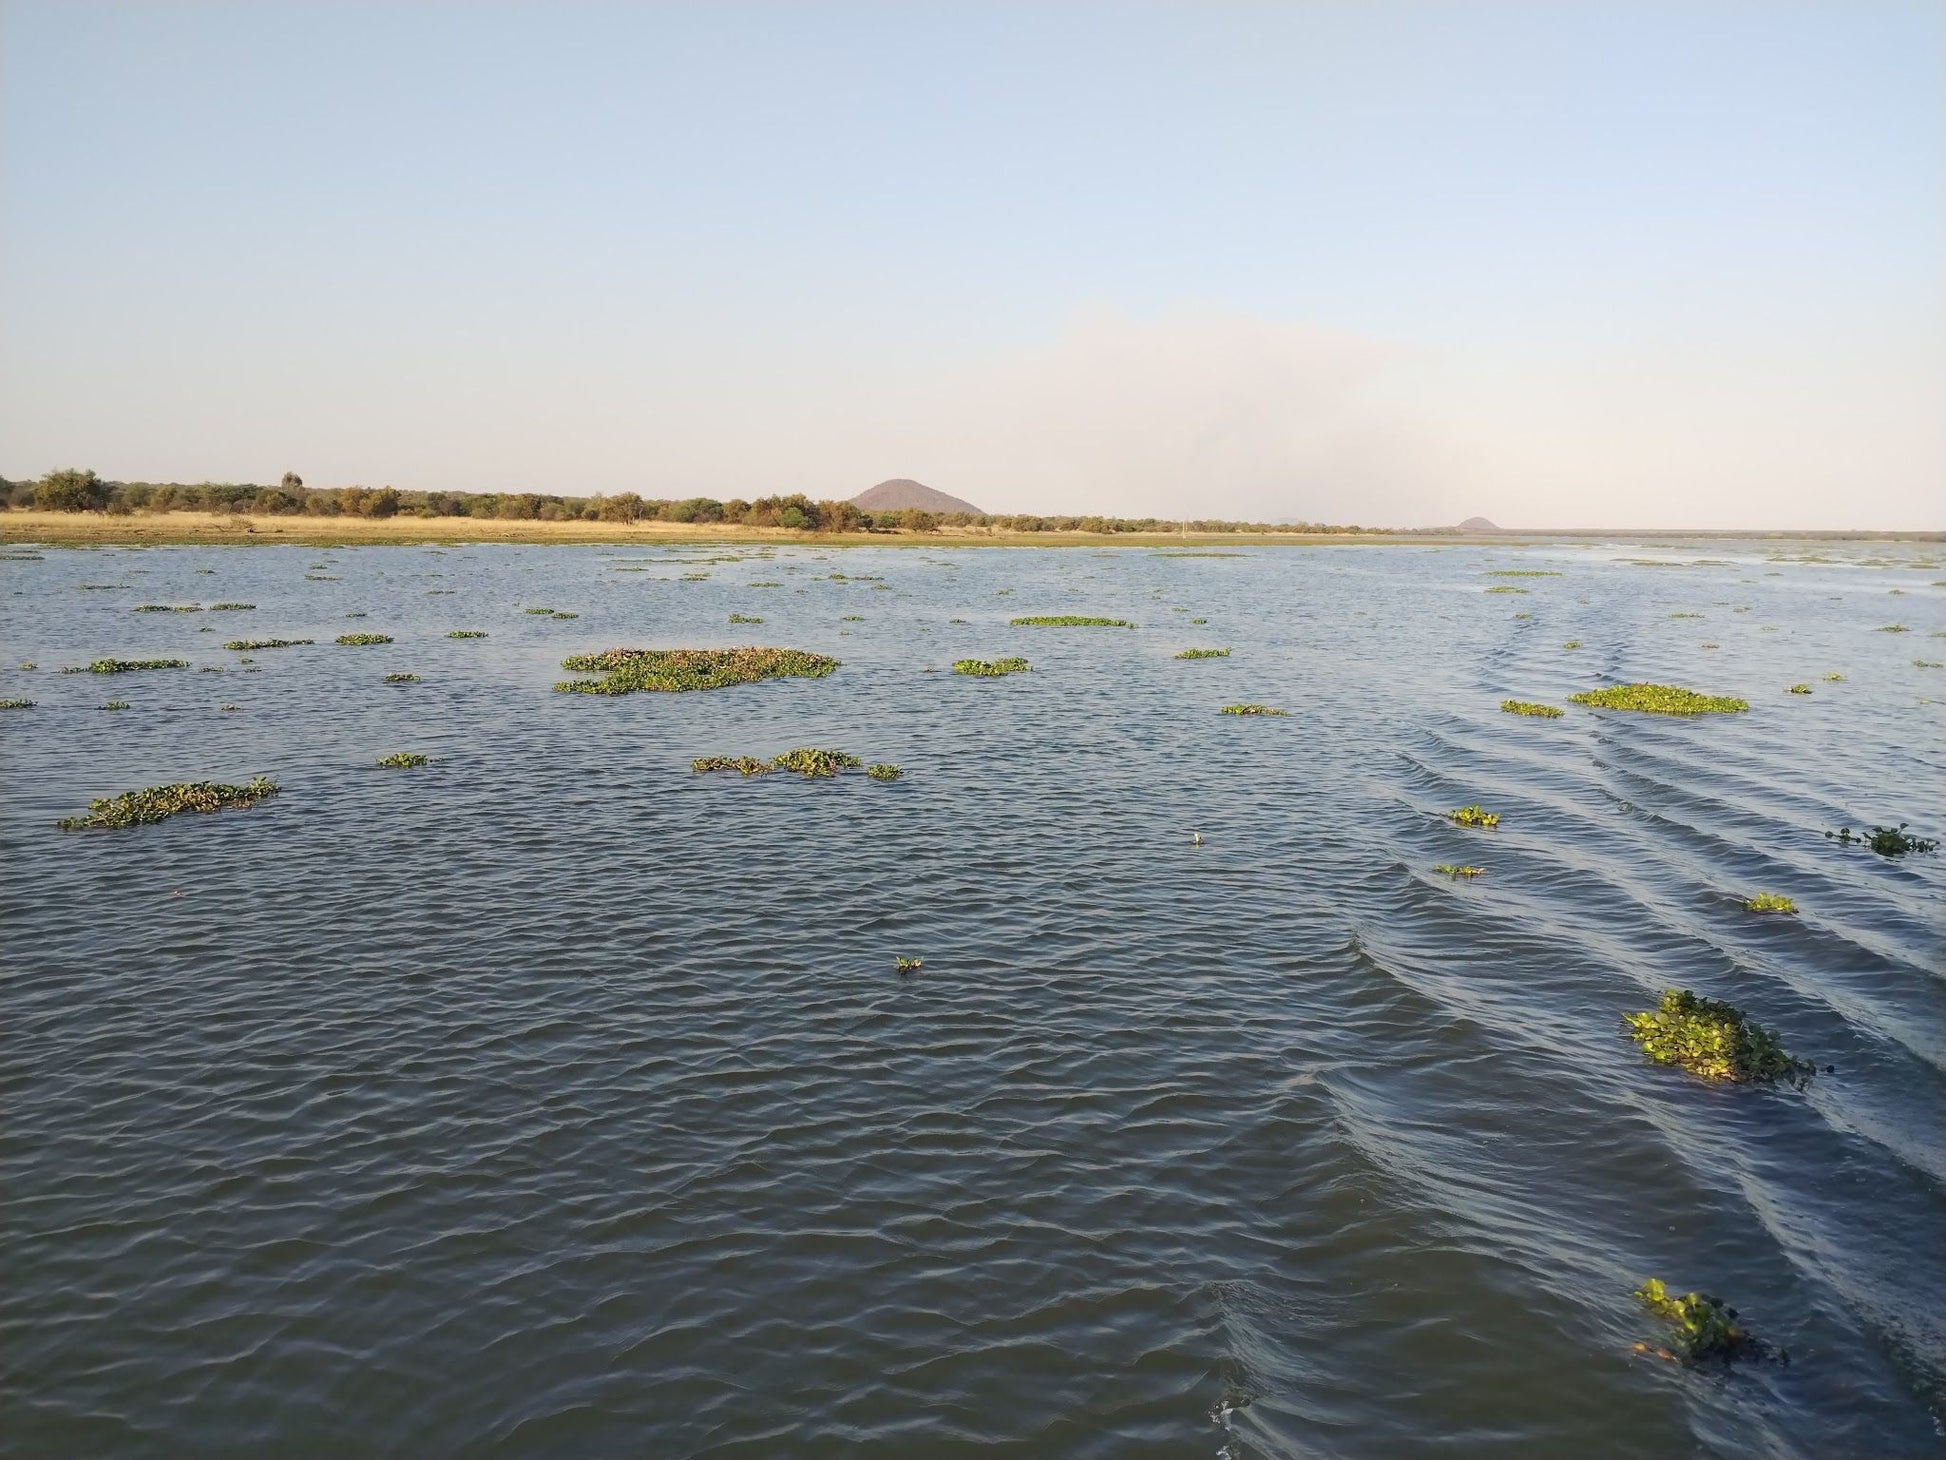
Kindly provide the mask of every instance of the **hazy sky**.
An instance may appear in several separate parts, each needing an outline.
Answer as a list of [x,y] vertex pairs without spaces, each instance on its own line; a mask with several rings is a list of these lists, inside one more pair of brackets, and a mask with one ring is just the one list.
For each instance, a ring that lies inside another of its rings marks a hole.
[[886,476],[911,476],[997,511],[1089,511],[1425,524],[1481,513],[1507,525],[1946,527],[1946,3],[1667,3],[1006,3],[96,4],[66,0],[0,8],[0,470],[15,479],[73,463],[125,479],[270,480],[294,468],[312,485],[845,497]]

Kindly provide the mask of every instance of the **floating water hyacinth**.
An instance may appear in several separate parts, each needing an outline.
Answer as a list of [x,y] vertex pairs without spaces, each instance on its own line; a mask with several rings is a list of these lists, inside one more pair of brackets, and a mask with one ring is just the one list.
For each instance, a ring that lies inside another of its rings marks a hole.
[[1906,823],[1902,822],[1896,828],[1873,825],[1867,833],[1853,834],[1847,826],[1836,832],[1827,831],[1823,834],[1845,846],[1861,842],[1877,854],[1888,857],[1897,857],[1913,853],[1929,853],[1937,849],[1937,840],[1906,835]]
[[396,752],[378,758],[375,762],[376,766],[384,768],[411,768],[426,765],[430,760],[426,754],[414,752]]
[[1794,901],[1786,896],[1761,891],[1743,902],[1746,910],[1757,912],[1773,912],[1793,914],[1797,911]]
[[554,686],[558,692],[617,695],[640,691],[677,692],[704,690],[785,677],[823,678],[841,665],[833,658],[791,649],[749,647],[717,650],[610,649],[597,654],[574,656],[563,661],[563,668],[575,673],[602,673],[605,678],[562,681]]
[[978,677],[1001,677],[1014,673],[1030,671],[1029,662],[1023,658],[1012,657],[991,661],[965,659],[954,661],[952,668],[954,673]]
[[1668,989],[1656,1010],[1623,1015],[1625,1030],[1653,1062],[1681,1068],[1706,1080],[1733,1083],[1767,1083],[1781,1080],[1801,1089],[1815,1072],[1815,1065],[1790,1058],[1774,1033],[1749,1022],[1742,1011],[1725,1002],[1707,999],[1685,990]]
[[362,633],[340,635],[334,642],[342,646],[365,646],[389,644],[395,641],[389,636],[380,634]]
[[1610,686],[1569,696],[1570,701],[1592,707],[1677,716],[1736,713],[1748,710],[1748,703],[1740,698],[1706,695],[1681,687],[1643,683],[1629,683]]
[[383,683],[416,683],[421,682],[421,677],[418,673],[402,672],[385,674],[382,678]]
[[1179,660],[1194,660],[1230,657],[1232,651],[1228,648],[1186,648],[1173,656]]
[[1738,1312],[1715,1297],[1692,1292],[1676,1297],[1669,1295],[1662,1281],[1650,1277],[1631,1294],[1651,1312],[1673,1328],[1675,1352],[1668,1352],[1638,1342],[1635,1352],[1654,1352],[1660,1356],[1694,1363],[1714,1359],[1726,1361],[1742,1358],[1768,1358],[1772,1352],[1770,1346],[1750,1333],[1738,1321]]
[[895,961],[895,971],[904,974],[920,970],[923,966],[923,959],[916,957],[896,956]]
[[137,606],[133,611],[140,613],[173,612],[183,613],[203,611],[201,604],[172,605],[164,604],[143,604]]
[[104,659],[93,660],[87,667],[88,672],[99,674],[114,674],[149,670],[182,669],[189,667],[189,660],[176,658],[165,658],[134,660]]
[[235,602],[221,602],[210,605],[211,611],[248,611],[256,609],[254,604]]
[[866,774],[870,779],[883,782],[895,781],[902,778],[903,772],[899,765],[888,763],[876,763],[866,767]]
[[1551,570],[1520,570],[1503,569],[1499,570],[1485,570],[1484,575],[1495,577],[1522,578],[1556,577],[1563,576],[1562,572]]
[[1876,630],[1877,632],[1888,633],[1905,633],[1910,631],[1906,626],[1899,624],[1892,624],[1890,625],[1882,626]]
[[725,771],[735,771],[744,776],[768,774],[772,768],[769,762],[751,757],[731,757],[713,756],[692,759],[692,771],[698,773]]
[[772,765],[779,769],[793,771],[807,778],[833,778],[843,770],[860,768],[863,763],[860,758],[841,751],[799,747],[773,758]]
[[129,702],[114,700],[102,704],[99,708],[105,711],[116,711],[125,710],[131,707]]
[[1454,809],[1446,813],[1448,819],[1458,826],[1490,828],[1496,827],[1501,819],[1498,813],[1486,812],[1478,803]]
[[1503,701],[1500,707],[1503,712],[1530,717],[1547,718],[1561,718],[1565,713],[1558,708],[1547,704],[1509,699]]
[[223,646],[226,650],[242,652],[309,645],[315,642],[310,639],[289,639],[272,638],[255,640],[245,639],[227,641]]
[[454,630],[448,632],[446,638],[458,640],[481,639],[488,637],[487,631],[475,630]]
[[1288,711],[1260,704],[1234,704],[1222,706],[1219,713],[1227,715],[1248,716],[1288,716]]
[[728,618],[728,622],[735,624],[760,624],[764,622],[764,618],[732,613]]
[[1030,616],[1016,617],[1010,620],[1010,626],[1046,626],[1053,627],[1090,626],[1135,627],[1132,623],[1118,619],[1086,616],[1057,615],[1053,616]]
[[91,802],[87,816],[64,819],[57,824],[61,829],[118,828],[155,823],[183,813],[210,813],[225,809],[244,809],[279,791],[268,779],[257,778],[241,786],[207,781],[157,786]]
[[1566,650],[1575,650],[1582,647],[1581,641],[1577,640],[1569,640],[1564,642],[1562,647]]
[[1823,675],[1823,679],[1827,682],[1843,682],[1846,677],[1842,673],[1830,672]]
[[1509,585],[1492,585],[1483,590],[1486,594],[1527,594],[1529,590]]
[[1788,693],[1807,696],[1813,694],[1812,687],[1807,683],[1799,683],[1789,686]]
[[1477,877],[1484,874],[1485,868],[1468,864],[1437,864],[1434,869],[1437,873],[1456,879]]
[[9,698],[0,700],[0,710],[15,710],[31,708],[35,706],[37,702],[30,699]]

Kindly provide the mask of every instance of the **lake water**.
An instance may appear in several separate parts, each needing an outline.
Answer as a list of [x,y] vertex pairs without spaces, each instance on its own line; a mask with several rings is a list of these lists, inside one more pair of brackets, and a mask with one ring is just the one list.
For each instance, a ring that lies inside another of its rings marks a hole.
[[[0,562],[1,693],[38,702],[5,715],[5,1121],[0,1133],[5,1452],[32,1456],[1533,1456],[1939,1456],[1946,1399],[1946,853],[1890,861],[1821,834],[1882,821],[1946,836],[1946,670],[1937,545],[1282,546],[1187,558],[1138,549],[412,547],[48,550]],[[1718,1088],[1645,1062],[1618,1022],[1673,984],[1731,1000],[1822,1066],[1810,1088]],[[568,653],[755,642],[836,655],[836,674],[681,695],[557,695]],[[1697,1371],[1630,1351],[1664,1337],[1629,1292],[1647,1275],[1723,1296],[1791,1362]],[[58,832],[90,799],[167,781],[265,774],[283,791],[258,807],[122,831]],[[903,765],[901,782],[692,775],[690,758],[810,745]],[[1568,693],[1638,678],[1747,697],[1749,714],[1679,720],[1568,707]],[[226,673],[56,674],[101,656],[179,655]],[[1033,672],[990,682],[950,674],[955,657],[1020,655]],[[1128,618],[1135,630],[1009,628],[1014,614]],[[1503,815],[1497,831],[1459,830],[1442,814],[1475,801]],[[240,663],[224,639],[317,638]],[[136,604],[227,601],[251,611],[136,614]],[[1506,695],[1566,706],[1558,721],[1502,715]],[[1745,913],[1756,890],[1795,897],[1798,917]],[[1245,700],[1288,709],[1286,719],[1217,714]],[[400,749],[434,757],[416,771],[372,767]]]

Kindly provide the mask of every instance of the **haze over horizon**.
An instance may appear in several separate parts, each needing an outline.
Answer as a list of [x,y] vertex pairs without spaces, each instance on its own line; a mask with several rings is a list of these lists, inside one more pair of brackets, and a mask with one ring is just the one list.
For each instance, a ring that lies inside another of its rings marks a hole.
[[117,479],[273,481],[288,468],[315,486],[848,498],[885,477],[909,477],[992,510],[1430,525],[1480,515],[1513,527],[1940,529],[1946,519],[1946,5],[1886,0],[1788,4],[857,4],[71,4],[0,7],[0,473],[16,478],[77,464]]

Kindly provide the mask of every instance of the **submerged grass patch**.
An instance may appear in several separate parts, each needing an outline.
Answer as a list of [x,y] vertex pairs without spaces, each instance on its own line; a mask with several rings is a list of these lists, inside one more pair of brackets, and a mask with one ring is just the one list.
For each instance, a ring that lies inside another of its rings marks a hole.
[[163,785],[92,801],[86,816],[62,819],[58,824],[61,829],[120,828],[158,822],[182,813],[210,813],[224,809],[244,809],[279,791],[271,781],[260,777],[240,786],[207,781]]
[[1797,911],[1794,900],[1784,895],[1766,892],[1760,892],[1742,902],[1745,909],[1754,912],[1775,912],[1793,914]]
[[1542,718],[1560,718],[1565,714],[1561,709],[1544,703],[1528,702],[1509,699],[1502,701],[1500,707],[1503,712],[1524,716]]
[[380,757],[375,762],[375,766],[383,768],[411,768],[428,764],[429,758],[426,754],[414,752],[396,752]]
[[1172,656],[1179,660],[1193,660],[1230,657],[1232,651],[1228,648],[1187,648]]
[[1030,616],[1016,617],[1010,620],[1010,626],[1049,626],[1053,627],[1090,626],[1135,627],[1131,622],[1112,618],[1066,615]]
[[1678,1067],[1707,1080],[1734,1083],[1768,1083],[1781,1080],[1800,1089],[1815,1072],[1815,1065],[1790,1058],[1773,1032],[1750,1023],[1742,1011],[1725,1002],[1708,999],[1686,990],[1667,989],[1657,1009],[1622,1016],[1627,1034],[1654,1063]]
[[342,646],[365,646],[387,644],[395,642],[390,636],[379,634],[357,633],[338,636],[333,642]]
[[953,673],[979,677],[998,677],[1031,670],[1029,662],[1023,658],[1011,657],[992,661],[965,659],[954,661],[952,667]]
[[1836,832],[1827,831],[1823,834],[1845,846],[1857,843],[1866,845],[1874,852],[1882,856],[1896,857],[1914,853],[1930,853],[1938,847],[1937,840],[1907,835],[1905,828],[1909,824],[1902,822],[1896,827],[1874,826],[1866,833],[1853,833],[1847,826]]
[[1707,695],[1681,687],[1643,683],[1614,685],[1569,696],[1571,702],[1598,708],[1681,716],[1743,712],[1749,708],[1747,702],[1739,698]]
[[784,677],[824,678],[841,665],[839,660],[799,650],[753,647],[715,650],[683,649],[674,650],[612,649],[591,655],[573,656],[563,661],[563,668],[576,673],[601,673],[605,678],[559,681],[554,687],[559,692],[617,695],[640,691],[677,692],[703,690]]
[[111,674],[153,670],[189,668],[187,659],[171,658],[128,660],[105,658],[92,661],[87,667],[88,671],[97,674]]
[[1260,704],[1234,704],[1222,706],[1219,713],[1227,715],[1248,716],[1288,716],[1288,711]]
[[1666,1357],[1694,1363],[1711,1359],[1764,1358],[1770,1356],[1771,1348],[1738,1323],[1738,1312],[1717,1298],[1694,1292],[1671,1297],[1661,1279],[1649,1278],[1631,1294],[1651,1313],[1672,1327],[1675,1352],[1669,1354],[1645,1344],[1636,1344],[1636,1352],[1657,1352]]
[[244,639],[228,641],[223,646],[226,650],[242,652],[309,645],[315,642],[310,639],[286,639],[273,638],[256,640]]
[[1478,803],[1450,810],[1445,816],[1457,826],[1491,828],[1496,827],[1501,819],[1499,814],[1485,811]]

